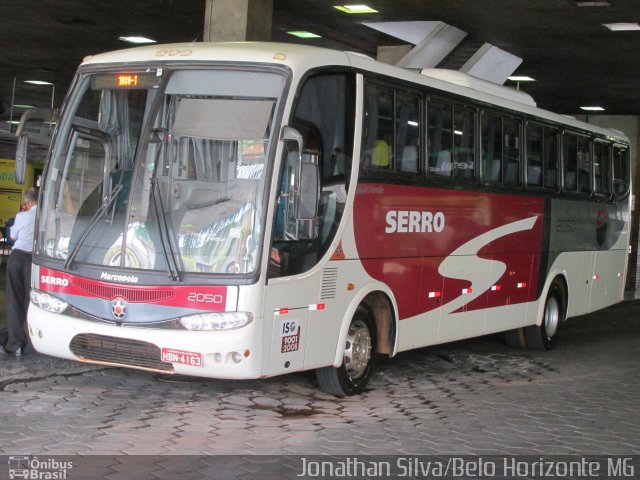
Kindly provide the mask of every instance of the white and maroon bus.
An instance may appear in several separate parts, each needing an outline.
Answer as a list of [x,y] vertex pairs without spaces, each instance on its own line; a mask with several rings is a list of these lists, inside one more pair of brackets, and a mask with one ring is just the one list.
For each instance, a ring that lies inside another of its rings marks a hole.
[[539,109],[528,95],[450,71],[410,71],[379,63],[361,55],[295,45],[263,43],[195,43],[144,47],[92,56],[82,62],[60,115],[42,182],[28,323],[31,340],[38,351],[63,358],[175,374],[234,379],[259,378],[315,368],[321,389],[339,396],[361,392],[371,376],[376,354],[394,355],[401,351],[502,331],[510,344],[539,349],[552,348],[563,320],[608,306],[622,300],[629,240],[630,187],[629,142],[624,135]]

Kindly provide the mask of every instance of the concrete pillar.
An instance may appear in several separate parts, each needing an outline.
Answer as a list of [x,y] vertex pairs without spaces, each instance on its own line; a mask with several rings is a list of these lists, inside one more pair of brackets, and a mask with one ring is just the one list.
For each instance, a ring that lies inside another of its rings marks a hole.
[[273,0],[207,0],[206,6],[203,41],[270,41],[273,9]]

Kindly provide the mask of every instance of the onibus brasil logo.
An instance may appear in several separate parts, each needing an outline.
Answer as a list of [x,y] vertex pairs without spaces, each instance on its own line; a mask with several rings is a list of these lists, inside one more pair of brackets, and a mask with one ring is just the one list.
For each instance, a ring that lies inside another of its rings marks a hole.
[[37,457],[23,456],[9,456],[8,462],[9,476],[10,480],[19,479],[46,480],[63,480],[67,479],[67,472],[73,468],[73,462],[67,461],[60,461],[55,459],[49,458],[41,460]]

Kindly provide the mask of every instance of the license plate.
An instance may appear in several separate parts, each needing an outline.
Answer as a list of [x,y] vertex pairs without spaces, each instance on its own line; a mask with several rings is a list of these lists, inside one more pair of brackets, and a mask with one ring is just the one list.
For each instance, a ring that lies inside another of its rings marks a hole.
[[163,348],[161,352],[161,362],[174,363],[192,366],[202,366],[202,354],[198,352],[193,352],[185,351]]

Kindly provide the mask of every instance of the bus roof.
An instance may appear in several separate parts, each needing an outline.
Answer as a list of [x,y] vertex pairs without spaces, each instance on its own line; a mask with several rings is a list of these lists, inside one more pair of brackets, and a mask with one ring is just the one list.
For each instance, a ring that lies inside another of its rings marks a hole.
[[193,43],[156,44],[109,52],[86,57],[81,65],[142,63],[159,62],[167,63],[219,61],[228,62],[253,62],[289,66],[296,76],[300,76],[310,69],[325,66],[339,66],[350,67],[426,86],[485,103],[535,116],[546,120],[579,129],[592,131],[616,141],[628,142],[627,136],[618,131],[599,127],[579,121],[571,117],[554,113],[537,107],[533,98],[526,94],[507,87],[482,80],[457,71],[433,69],[425,69],[421,72],[397,67],[379,62],[365,55],[297,44],[262,42],[191,42]]

